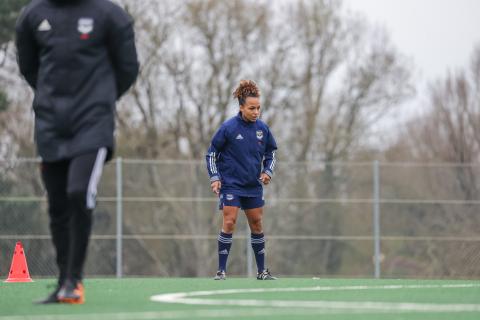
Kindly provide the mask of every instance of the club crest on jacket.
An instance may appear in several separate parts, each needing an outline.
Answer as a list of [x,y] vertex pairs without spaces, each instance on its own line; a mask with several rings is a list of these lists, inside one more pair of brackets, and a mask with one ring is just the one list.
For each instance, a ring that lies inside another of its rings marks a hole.
[[94,26],[94,20],[91,18],[80,18],[78,21],[78,25],[77,29],[82,35],[86,35],[90,34],[93,30]]
[[262,130],[258,130],[257,132],[256,130],[256,136],[258,140],[259,138],[259,140],[263,139],[263,132]]

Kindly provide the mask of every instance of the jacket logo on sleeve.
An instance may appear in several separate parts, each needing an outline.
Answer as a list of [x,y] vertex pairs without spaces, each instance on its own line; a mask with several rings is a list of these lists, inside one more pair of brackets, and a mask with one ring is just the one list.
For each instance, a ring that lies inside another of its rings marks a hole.
[[256,130],[256,135],[257,139],[262,140],[263,138],[263,132],[262,130],[258,130],[257,132]]
[[90,35],[89,34],[93,31],[94,27],[94,22],[93,18],[80,18],[78,21],[78,25],[77,29],[81,34],[80,38],[83,40],[89,39]]
[[50,31],[52,28],[50,24],[47,19],[44,19],[39,25],[37,30],[40,31]]
[[243,140],[244,139],[242,135],[240,134],[238,134],[235,139],[238,140]]

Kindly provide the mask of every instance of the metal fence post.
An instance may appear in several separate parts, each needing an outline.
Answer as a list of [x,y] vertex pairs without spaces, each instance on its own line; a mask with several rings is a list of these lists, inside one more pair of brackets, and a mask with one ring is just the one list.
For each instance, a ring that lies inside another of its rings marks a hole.
[[250,229],[247,221],[245,237],[246,237],[245,246],[246,244],[246,254],[247,260],[246,258],[247,270],[247,276],[249,277],[253,277],[253,251],[250,245]]
[[122,278],[122,251],[123,223],[123,214],[122,183],[123,185],[122,176],[122,158],[119,156],[116,160],[116,223],[116,278]]
[[376,279],[380,278],[381,273],[380,260],[381,253],[380,252],[380,184],[379,177],[380,179],[379,165],[379,161],[375,160],[373,163],[373,220],[374,254],[374,275]]

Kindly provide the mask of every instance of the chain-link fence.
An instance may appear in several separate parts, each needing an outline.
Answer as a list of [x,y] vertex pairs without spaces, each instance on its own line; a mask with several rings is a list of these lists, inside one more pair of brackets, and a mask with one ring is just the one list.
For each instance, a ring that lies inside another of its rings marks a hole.
[[[480,193],[480,165],[466,164],[428,164],[367,162],[363,163],[337,163],[279,162],[273,182],[265,190],[266,203],[264,225],[267,242],[267,265],[275,274],[293,276],[408,277],[480,278]],[[105,167],[101,183],[86,271],[87,276],[211,276],[216,270],[217,257],[216,240],[222,217],[217,208],[217,200],[211,192],[203,161],[163,160],[133,160],[117,158]],[[56,274],[53,248],[50,240],[45,192],[39,177],[37,160],[0,161],[0,274],[6,277],[16,241],[23,241],[31,276],[51,276]],[[252,274],[254,267],[246,222],[243,216],[238,222],[229,262],[229,275]]]

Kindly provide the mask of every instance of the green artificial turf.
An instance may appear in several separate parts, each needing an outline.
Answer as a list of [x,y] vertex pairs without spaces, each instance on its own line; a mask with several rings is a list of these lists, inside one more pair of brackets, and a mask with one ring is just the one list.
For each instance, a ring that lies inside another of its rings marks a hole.
[[[386,319],[391,320],[410,319],[455,320],[480,319],[480,281],[390,280],[355,279],[317,279],[287,278],[274,281],[258,281],[254,279],[231,278],[224,281],[200,278],[131,278],[127,279],[89,279],[85,280],[86,300],[85,305],[35,305],[31,301],[47,296],[52,289],[47,285],[53,285],[55,280],[37,280],[31,283],[0,283],[0,320],[33,319],[37,320],[52,319],[246,319],[302,319],[369,320]],[[167,293],[222,290],[227,289],[260,289],[259,292],[211,292],[202,296],[187,297],[199,302],[210,300],[219,305],[198,305],[156,302],[150,300],[150,296]],[[365,309],[366,302],[380,303],[380,310]],[[236,301],[254,300],[255,304],[250,306],[235,305]],[[412,310],[412,303],[414,309],[426,305],[427,311]],[[472,307],[475,311],[463,311],[466,304]],[[461,311],[451,311],[459,307]],[[313,287],[320,287],[309,291]],[[312,305],[306,307],[305,303]]]

